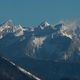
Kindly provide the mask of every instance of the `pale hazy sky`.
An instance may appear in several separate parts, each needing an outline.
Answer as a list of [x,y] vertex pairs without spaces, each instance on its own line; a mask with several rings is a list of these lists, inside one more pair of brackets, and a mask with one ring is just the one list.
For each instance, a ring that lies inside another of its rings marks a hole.
[[57,22],[63,19],[65,20],[68,19],[76,19],[80,18],[80,0],[0,0],[0,23],[1,23],[9,19],[12,19],[14,23],[15,22],[17,24],[21,24],[25,26],[30,26],[34,24],[35,25],[36,25],[45,20],[46,20],[50,23],[52,23],[52,24]]

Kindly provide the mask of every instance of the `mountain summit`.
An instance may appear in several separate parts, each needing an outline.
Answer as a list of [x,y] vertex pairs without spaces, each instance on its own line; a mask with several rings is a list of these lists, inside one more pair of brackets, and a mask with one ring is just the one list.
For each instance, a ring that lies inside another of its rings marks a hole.
[[43,21],[40,25],[41,26],[46,27],[50,25],[47,21]]

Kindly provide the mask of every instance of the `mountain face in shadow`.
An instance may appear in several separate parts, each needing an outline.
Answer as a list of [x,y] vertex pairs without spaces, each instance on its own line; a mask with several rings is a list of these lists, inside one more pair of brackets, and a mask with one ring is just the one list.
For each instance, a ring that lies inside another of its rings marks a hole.
[[79,74],[80,76],[80,68],[79,70],[80,66],[80,63],[67,62],[61,61],[57,62],[48,60],[37,60],[26,58],[28,59],[25,58],[23,58],[16,63],[20,64],[20,66],[21,66],[28,69],[35,75],[39,77],[44,80],[59,80],[63,79],[63,80],[67,79],[74,80],[79,80],[80,78]]

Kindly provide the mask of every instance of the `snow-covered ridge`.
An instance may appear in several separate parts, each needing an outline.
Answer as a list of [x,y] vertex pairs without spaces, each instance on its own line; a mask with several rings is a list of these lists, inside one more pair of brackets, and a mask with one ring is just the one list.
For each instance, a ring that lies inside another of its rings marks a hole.
[[[75,22],[72,22],[72,23],[61,22],[53,25],[51,25],[47,21],[44,21],[37,27],[38,29],[40,28],[41,30],[45,30],[45,29],[50,27],[53,28],[53,30],[58,30],[60,28],[61,33],[65,36],[67,36],[67,37],[72,38],[73,34],[78,34],[78,32],[76,33],[77,28],[79,28],[79,24],[76,23]],[[9,20],[7,21],[0,26],[0,39],[2,39],[5,35],[9,33],[13,33],[16,37],[23,36],[25,31],[31,31],[31,32],[35,32],[35,27],[33,27],[29,29],[29,27],[25,27],[24,29],[23,26],[19,25],[18,26],[14,25],[14,23],[12,22],[12,20]],[[60,24],[63,25],[60,27]],[[77,26],[75,27],[75,26]],[[38,27],[40,27],[38,28]]]
[[2,39],[6,34],[11,33],[12,33],[16,36],[21,36],[25,33],[23,32],[27,30],[20,25],[17,26],[13,24],[15,23],[12,22],[12,20],[9,20],[7,21],[0,26],[0,39]]
[[16,64],[4,57],[2,57],[3,59],[7,61],[11,64],[17,68],[26,75],[30,76],[31,77],[36,80],[41,80],[41,79],[32,74],[21,67],[16,65]]

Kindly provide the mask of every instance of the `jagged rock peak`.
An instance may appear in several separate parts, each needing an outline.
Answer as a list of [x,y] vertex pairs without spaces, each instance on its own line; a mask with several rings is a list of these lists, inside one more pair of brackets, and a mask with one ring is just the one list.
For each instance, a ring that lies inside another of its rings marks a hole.
[[50,25],[47,21],[43,21],[40,25],[46,27]]

